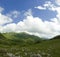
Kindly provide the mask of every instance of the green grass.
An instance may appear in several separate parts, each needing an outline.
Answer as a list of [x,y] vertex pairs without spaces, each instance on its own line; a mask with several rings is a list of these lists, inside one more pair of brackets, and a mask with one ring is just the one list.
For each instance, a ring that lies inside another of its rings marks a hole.
[[[31,35],[33,36],[26,34],[22,34],[24,33],[20,34],[12,33],[13,34],[8,33],[10,34],[4,34],[0,36],[1,37],[0,42],[0,57],[11,57],[9,56],[13,57],[11,56],[17,57],[21,56],[22,57],[39,57],[37,56],[42,57],[60,57],[60,40],[57,36],[55,40],[55,38],[50,40],[42,40],[38,38],[40,37],[35,36]],[[3,35],[4,37],[5,38],[2,37]],[[7,36],[6,37],[6,35],[7,35]],[[9,37],[9,38],[8,39],[8,37]],[[3,39],[2,40],[2,38],[3,38]]]

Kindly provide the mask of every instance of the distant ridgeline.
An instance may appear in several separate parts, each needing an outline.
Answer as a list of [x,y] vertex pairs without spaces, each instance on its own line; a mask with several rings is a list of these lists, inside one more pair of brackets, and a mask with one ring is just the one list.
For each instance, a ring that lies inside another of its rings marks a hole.
[[0,57],[60,57],[60,35],[54,37],[50,39],[46,39],[44,40],[41,38],[37,36],[26,34],[28,33],[3,33],[1,34],[0,32]]
[[[15,44],[13,45],[20,44],[33,44],[40,43],[42,40],[43,39],[37,36],[31,35],[30,35],[26,33],[3,33],[1,34],[0,32],[0,40],[1,38],[0,43],[9,44]],[[3,39],[4,39],[4,40],[3,41]]]
[[53,37],[53,39],[60,39],[60,35],[56,35],[58,36]]
[[[24,33],[0,33],[0,44],[4,44],[7,45],[5,44],[11,45],[9,44],[15,45],[19,44],[20,45],[30,44],[34,44],[41,43],[44,39],[37,36],[31,35],[28,34],[23,32]],[[60,35],[56,36],[51,39],[60,39]],[[46,38],[45,40],[47,40]]]

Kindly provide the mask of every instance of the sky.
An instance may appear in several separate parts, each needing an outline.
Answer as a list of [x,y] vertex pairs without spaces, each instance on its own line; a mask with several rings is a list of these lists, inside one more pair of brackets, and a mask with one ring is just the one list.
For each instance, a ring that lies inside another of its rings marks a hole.
[[0,33],[12,32],[21,33],[19,32],[24,32],[28,33],[32,35],[35,35],[41,37],[47,38],[51,38],[57,35],[60,35],[60,0],[52,0],[54,1],[50,0],[0,0]]

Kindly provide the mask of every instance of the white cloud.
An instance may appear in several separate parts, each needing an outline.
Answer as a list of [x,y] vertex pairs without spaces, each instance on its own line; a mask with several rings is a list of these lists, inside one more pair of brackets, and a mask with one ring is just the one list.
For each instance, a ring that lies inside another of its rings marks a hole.
[[9,23],[13,21],[12,19],[6,16],[1,13],[0,14],[0,25],[5,25],[3,24]]
[[60,5],[60,0],[55,0],[55,3],[58,5]]
[[0,13],[5,9],[1,7],[0,7]]
[[4,9],[5,8],[0,7],[0,27],[5,24],[9,23],[13,21],[12,18],[9,17],[3,14],[2,13]]
[[55,8],[54,3],[53,5],[50,1],[46,1],[44,5],[43,3],[43,6],[40,6],[34,7],[40,10],[46,10],[46,9],[50,10],[55,11]]
[[32,10],[30,9],[24,13],[24,16],[31,16],[32,14]]
[[37,6],[39,7],[34,7],[41,10],[46,10],[46,8],[41,6]]
[[31,16],[27,16],[27,18],[22,21],[20,21],[17,25],[18,29],[16,30],[19,30],[21,32],[22,31],[26,31],[30,33],[31,34],[35,34],[36,36],[36,34],[40,36],[41,38],[44,33],[47,38],[48,36],[47,35],[52,33],[51,30],[52,29],[50,29],[46,26],[45,22],[43,22],[40,18]]
[[15,32],[16,30],[16,24],[15,23],[11,23],[9,24],[8,24],[4,26],[3,27],[1,31],[1,32],[5,32],[3,33],[8,32]]
[[36,35],[40,37],[44,37],[49,38],[54,36],[58,34],[60,34],[59,30],[60,31],[59,27],[60,29],[60,24],[56,23],[59,21],[55,19],[54,19],[50,21],[41,21],[43,20],[38,17],[34,17],[31,15],[32,16],[27,16],[25,20],[24,18],[24,20],[19,22],[16,24],[14,23],[8,24],[1,29],[3,30],[0,30],[2,32],[26,32],[30,34]]
[[14,19],[19,17],[20,15],[20,11],[19,11],[13,10],[15,11],[12,11],[6,15],[9,17],[15,18]]

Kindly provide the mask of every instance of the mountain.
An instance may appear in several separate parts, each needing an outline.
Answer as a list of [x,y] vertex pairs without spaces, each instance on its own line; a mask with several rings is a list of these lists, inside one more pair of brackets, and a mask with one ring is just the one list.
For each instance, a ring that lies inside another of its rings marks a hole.
[[[10,45],[15,45],[20,44],[20,45],[33,44],[40,43],[42,40],[40,37],[32,35],[30,35],[26,33],[22,32],[23,33],[4,33],[0,34],[1,39],[2,39],[0,43],[2,42],[2,43]],[[4,41],[3,39],[4,37]]]
[[56,35],[58,36],[53,37],[53,39],[60,39],[60,35]]
[[50,40],[51,39],[47,40],[43,40],[39,37],[33,35],[29,35],[29,34],[22,32],[24,33],[4,33],[0,34],[0,57],[60,57],[60,36],[59,35],[54,37]]

